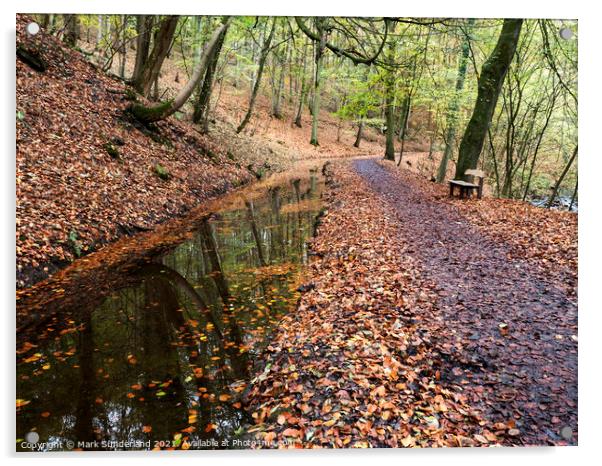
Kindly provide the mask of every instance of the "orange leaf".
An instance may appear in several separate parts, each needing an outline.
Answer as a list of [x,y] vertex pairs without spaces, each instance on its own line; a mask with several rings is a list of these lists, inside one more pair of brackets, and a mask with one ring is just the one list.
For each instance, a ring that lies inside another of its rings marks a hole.
[[209,423],[205,429],[205,431],[206,433],[211,432],[211,431],[216,429],[216,426],[214,424],[210,423]]
[[299,430],[291,428],[286,428],[282,433],[283,436],[300,438],[299,437],[301,436],[301,432]]

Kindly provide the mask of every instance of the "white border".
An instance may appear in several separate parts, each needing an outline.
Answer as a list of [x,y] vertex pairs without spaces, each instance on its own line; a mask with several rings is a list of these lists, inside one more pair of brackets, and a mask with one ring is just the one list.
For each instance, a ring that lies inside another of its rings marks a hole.
[[352,0],[303,0],[299,2],[286,2],[271,0],[187,0],[147,0],[143,2],[110,0],[100,2],[56,0],[22,0],[12,5],[2,3],[3,70],[0,74],[4,96],[0,118],[5,151],[1,154],[2,166],[2,230],[4,242],[0,257],[4,306],[2,310],[5,334],[2,360],[5,372],[1,404],[0,443],[4,455],[11,464],[15,460],[14,447],[14,230],[14,123],[15,89],[14,34],[16,12],[139,13],[269,15],[391,16],[577,18],[579,22],[580,157],[579,161],[580,189],[579,260],[580,264],[579,315],[579,447],[563,448],[498,449],[494,450],[470,449],[408,451],[404,450],[271,452],[187,452],[151,454],[132,453],[112,454],[56,454],[17,456],[25,464],[38,463],[40,459],[51,463],[80,461],[84,458],[94,464],[116,463],[171,461],[226,463],[241,463],[245,466],[285,463],[291,465],[325,461],[364,465],[368,462],[399,464],[407,463],[481,465],[540,463],[562,465],[588,463],[599,454],[598,448],[602,421],[600,410],[600,339],[602,310],[598,304],[599,288],[597,271],[602,260],[600,252],[600,229],[602,158],[600,146],[602,104],[600,100],[600,23],[602,19],[593,1],[541,1],[509,0],[496,1],[436,0],[417,2],[398,0],[375,2]]

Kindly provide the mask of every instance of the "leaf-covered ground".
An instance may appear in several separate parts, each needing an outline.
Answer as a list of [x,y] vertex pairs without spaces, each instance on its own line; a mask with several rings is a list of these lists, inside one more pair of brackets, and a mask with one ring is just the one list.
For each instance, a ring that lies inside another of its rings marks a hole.
[[[501,203],[497,208],[506,213],[486,214],[491,205],[464,201],[464,206],[433,195],[432,188],[369,159],[338,167],[328,193],[328,209],[312,246],[315,256],[310,268],[310,277],[297,311],[282,322],[281,329],[268,349],[265,370],[253,382],[249,397],[257,425],[255,435],[269,446],[334,447],[538,445],[576,443],[577,433],[577,374],[576,305],[573,295],[534,261],[552,261],[559,252],[546,246],[555,242],[547,234],[556,234],[557,228],[539,228],[542,239],[531,248],[545,253],[522,258],[513,254],[518,238],[533,235],[534,223],[516,219],[518,233],[509,234],[510,229],[500,229],[495,237],[481,231],[490,223],[517,215],[514,203]],[[562,225],[565,219],[556,213],[545,212],[546,223]],[[568,270],[574,264],[569,256],[563,258]],[[568,243],[576,242],[576,235],[569,234]],[[481,214],[462,215],[468,209]]]

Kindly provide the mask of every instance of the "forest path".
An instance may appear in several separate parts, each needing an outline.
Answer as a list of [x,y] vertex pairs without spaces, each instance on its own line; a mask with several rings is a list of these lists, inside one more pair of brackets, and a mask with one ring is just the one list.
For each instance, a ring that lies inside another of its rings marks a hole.
[[[354,160],[353,167],[374,191],[395,210],[399,220],[399,229],[410,246],[407,252],[414,256],[425,278],[433,283],[439,296],[438,304],[444,324],[437,342],[446,365],[441,371],[442,381],[463,387],[472,405],[482,410],[490,420],[516,426],[524,444],[544,444],[568,441],[569,445],[577,443],[577,341],[577,305],[566,293],[524,260],[508,258],[509,246],[488,236],[447,204],[435,200],[409,185],[373,160]],[[505,336],[499,326],[503,323],[509,326]]]

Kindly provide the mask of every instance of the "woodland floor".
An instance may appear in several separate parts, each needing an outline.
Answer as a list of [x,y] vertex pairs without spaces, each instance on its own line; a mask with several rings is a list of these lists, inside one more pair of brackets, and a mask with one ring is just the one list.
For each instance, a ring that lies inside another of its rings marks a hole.
[[389,164],[367,159],[336,165],[327,190],[327,211],[312,246],[315,256],[310,268],[310,277],[296,313],[286,318],[269,350],[266,369],[255,381],[250,396],[260,438],[319,446],[411,446],[524,445],[577,444],[577,316],[576,293],[576,215],[544,211],[516,201],[499,202],[493,210],[489,200],[448,201],[444,188],[423,181]]

